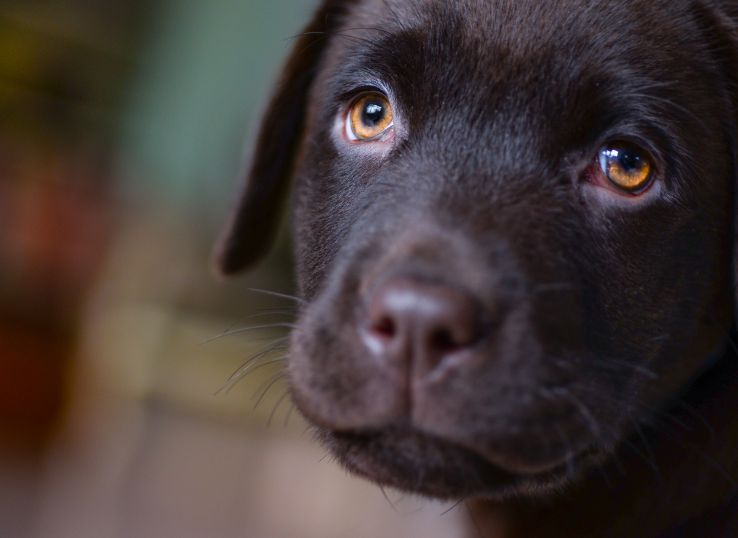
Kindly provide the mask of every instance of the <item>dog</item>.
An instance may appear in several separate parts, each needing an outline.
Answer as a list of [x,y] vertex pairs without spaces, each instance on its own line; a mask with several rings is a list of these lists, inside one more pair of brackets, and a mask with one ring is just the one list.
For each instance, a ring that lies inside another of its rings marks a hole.
[[291,338],[287,371],[292,399],[345,468],[376,483],[435,498],[464,501],[470,514],[469,535],[491,538],[618,537],[738,537],[738,355],[735,342],[736,206],[738,99],[738,1],[718,0],[325,0],[295,45],[264,117],[242,194],[216,254],[219,271],[230,275],[254,265],[268,252],[283,206],[290,200],[298,290],[304,303]]

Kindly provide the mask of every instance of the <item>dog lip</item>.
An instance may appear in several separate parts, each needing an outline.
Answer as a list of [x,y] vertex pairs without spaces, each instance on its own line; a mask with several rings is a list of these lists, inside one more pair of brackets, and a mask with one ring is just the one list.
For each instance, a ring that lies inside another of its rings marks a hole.
[[412,429],[395,427],[383,430],[342,432],[318,430],[318,436],[330,449],[340,463],[350,471],[378,483],[403,490],[440,499],[457,500],[461,498],[483,497],[493,499],[504,499],[532,489],[538,491],[555,490],[575,478],[576,474],[599,462],[593,447],[581,451],[555,466],[534,474],[518,472],[505,468],[463,445]]
[[437,432],[414,425],[415,430],[430,438],[453,445],[475,454],[486,461],[510,473],[523,476],[530,476],[545,475],[565,465],[586,451],[588,447],[584,445],[575,449],[562,449],[561,454],[527,455],[519,448],[525,445],[534,447],[537,441],[532,434],[521,442],[521,438],[501,438],[486,442],[473,438],[463,439],[450,437]]
[[[381,484],[434,497],[451,499],[481,494],[494,494],[497,487],[501,489],[512,486],[519,478],[462,446],[408,428],[401,430],[393,428],[385,430],[361,431],[322,431],[321,436],[337,457],[349,470]],[[426,469],[419,473],[423,480],[418,480],[418,463]],[[420,452],[426,454],[421,460],[417,457]]]
[[574,451],[568,451],[559,458],[554,460],[543,462],[527,461],[523,458],[502,450],[484,450],[472,443],[440,436],[431,432],[427,432],[409,423],[396,425],[382,429],[352,430],[328,430],[334,436],[346,442],[359,445],[365,444],[369,441],[378,441],[389,436],[410,437],[421,439],[423,443],[434,446],[435,448],[453,450],[474,456],[499,472],[512,476],[543,479],[555,475],[571,466],[590,452],[590,447],[586,446]]
[[455,441],[452,444],[473,453],[499,468],[505,471],[516,475],[533,477],[547,475],[567,464],[571,460],[580,455],[585,449],[575,452],[565,452],[561,457],[554,459],[550,458],[547,460],[542,458],[538,461],[522,457],[513,450],[492,449],[484,449],[477,446],[470,442],[463,442]]
[[577,457],[582,452],[567,452],[557,459],[545,462],[543,461],[538,462],[528,461],[514,454],[490,451],[489,453],[482,454],[479,452],[483,457],[510,472],[521,475],[534,476],[545,475],[565,465],[571,460]]

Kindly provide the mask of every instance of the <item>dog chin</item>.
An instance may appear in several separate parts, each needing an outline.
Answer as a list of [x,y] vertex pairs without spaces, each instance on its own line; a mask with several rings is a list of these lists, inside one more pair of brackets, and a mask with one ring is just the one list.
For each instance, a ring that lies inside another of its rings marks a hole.
[[395,429],[370,432],[338,432],[320,429],[317,436],[331,451],[340,463],[353,473],[362,476],[382,485],[443,500],[456,500],[468,498],[481,498],[500,499],[529,494],[542,495],[559,489],[583,469],[592,457],[589,450],[547,461],[527,461],[520,458],[503,457],[491,459],[465,447],[420,432]]

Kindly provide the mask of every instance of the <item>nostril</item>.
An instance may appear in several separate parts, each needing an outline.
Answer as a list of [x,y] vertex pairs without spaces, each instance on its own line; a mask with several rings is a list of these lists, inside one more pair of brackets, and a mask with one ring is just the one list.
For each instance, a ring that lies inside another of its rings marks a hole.
[[480,336],[480,309],[473,297],[462,291],[450,286],[404,277],[395,277],[385,281],[373,289],[366,304],[366,320],[361,331],[363,342],[376,357],[395,365],[412,366],[413,375],[421,375],[434,369],[450,356],[461,357],[460,352],[472,347]]
[[463,346],[463,343],[457,342],[452,333],[448,329],[440,328],[442,329],[437,329],[430,334],[429,342],[430,348],[442,353],[449,353],[457,350]]
[[371,328],[372,332],[377,336],[390,340],[396,336],[397,330],[396,324],[393,318],[389,316],[382,316],[374,322]]

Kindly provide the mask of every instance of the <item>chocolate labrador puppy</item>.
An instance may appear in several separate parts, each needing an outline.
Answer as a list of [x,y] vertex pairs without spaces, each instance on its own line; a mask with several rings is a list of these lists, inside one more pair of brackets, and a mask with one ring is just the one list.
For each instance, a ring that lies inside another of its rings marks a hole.
[[243,194],[217,257],[222,273],[234,273],[255,263],[268,249],[290,183],[299,291],[305,302],[291,340],[288,373],[293,399],[345,467],[378,483],[438,498],[465,500],[476,527],[469,534],[493,538],[738,536],[738,360],[734,337],[735,223],[738,105],[738,1],[727,0],[326,0],[298,41],[264,119]]

